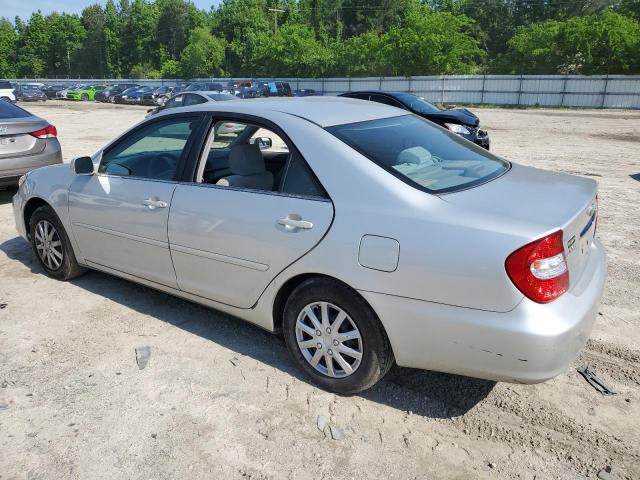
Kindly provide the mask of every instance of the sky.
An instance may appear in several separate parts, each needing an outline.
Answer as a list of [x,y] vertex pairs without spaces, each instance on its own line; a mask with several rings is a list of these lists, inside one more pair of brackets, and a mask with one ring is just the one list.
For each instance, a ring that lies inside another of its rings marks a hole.
[[[40,10],[44,14],[48,14],[54,11],[63,11],[69,13],[79,13],[87,6],[96,3],[105,4],[107,0],[66,0],[62,1],[56,0],[0,0],[0,17],[5,17],[13,21],[15,16],[19,16],[24,19],[28,19],[34,11]],[[218,5],[222,0],[192,0],[195,5],[202,9],[209,10],[212,5]]]

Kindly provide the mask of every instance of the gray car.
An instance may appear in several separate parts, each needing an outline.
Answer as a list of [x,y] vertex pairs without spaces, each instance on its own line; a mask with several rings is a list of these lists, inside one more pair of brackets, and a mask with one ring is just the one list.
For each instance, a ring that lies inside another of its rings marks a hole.
[[34,168],[62,163],[61,146],[57,138],[57,129],[45,120],[33,115],[21,108],[8,102],[0,102],[0,187],[13,186],[17,185],[20,177]]
[[[310,97],[306,98],[216,102],[168,110],[143,121],[90,157],[76,158],[70,165],[39,169],[26,176],[13,201],[17,231],[29,241],[46,274],[66,281],[91,267],[211,307],[283,335],[294,362],[320,387],[346,394],[362,391],[379,381],[393,364],[511,382],[535,383],[560,375],[575,358],[591,333],[606,276],[606,254],[596,235],[597,183],[590,179],[530,168],[511,163],[422,118],[390,106],[344,98]],[[243,128],[221,134],[229,123]]]

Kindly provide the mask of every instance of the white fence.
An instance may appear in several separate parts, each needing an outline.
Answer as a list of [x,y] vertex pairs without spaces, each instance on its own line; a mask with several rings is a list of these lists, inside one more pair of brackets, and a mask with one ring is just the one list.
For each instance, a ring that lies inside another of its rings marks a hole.
[[[432,102],[463,104],[481,104],[564,107],[640,109],[640,76],[611,75],[593,76],[565,75],[456,75],[452,76],[380,77],[354,78],[280,78],[276,79],[289,82],[292,89],[313,89],[326,95],[336,95],[343,92],[362,90],[383,90],[409,92],[419,95]],[[129,79],[128,81],[151,85],[176,84],[177,80],[141,80]],[[99,82],[110,83],[124,82],[124,79],[74,79],[69,81],[93,83]],[[59,79],[38,79],[44,83],[59,83],[68,81]],[[199,79],[201,80],[227,82],[229,78]],[[36,81],[27,79],[18,81]]]

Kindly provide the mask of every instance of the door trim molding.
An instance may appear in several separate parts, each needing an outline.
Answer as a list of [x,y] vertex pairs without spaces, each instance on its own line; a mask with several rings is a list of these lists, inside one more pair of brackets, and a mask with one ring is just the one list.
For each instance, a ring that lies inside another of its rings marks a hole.
[[244,259],[201,250],[171,243],[170,250],[221,262],[259,271],[266,271],[269,269],[269,265]]
[[159,241],[157,240],[126,233],[91,225],[78,222],[74,222],[71,224],[75,227],[79,227],[87,229],[92,230],[110,235],[116,236],[162,248],[168,249],[168,242]]

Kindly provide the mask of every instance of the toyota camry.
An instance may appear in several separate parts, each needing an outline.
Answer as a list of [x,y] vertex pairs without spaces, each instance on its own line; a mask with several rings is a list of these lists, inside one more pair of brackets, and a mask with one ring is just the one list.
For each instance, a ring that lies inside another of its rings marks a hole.
[[[171,109],[148,118],[88,157],[75,158],[70,164],[40,168],[22,177],[13,202],[17,230],[30,244],[46,275],[65,281],[94,268],[217,309],[284,336],[292,360],[320,387],[346,395],[361,391],[377,383],[393,364],[511,382],[536,383],[558,376],[575,358],[591,333],[606,275],[606,255],[596,234],[598,186],[594,180],[531,168],[507,161],[418,116],[392,106],[344,98],[310,97],[219,102]],[[229,122],[242,128],[224,128]]]

